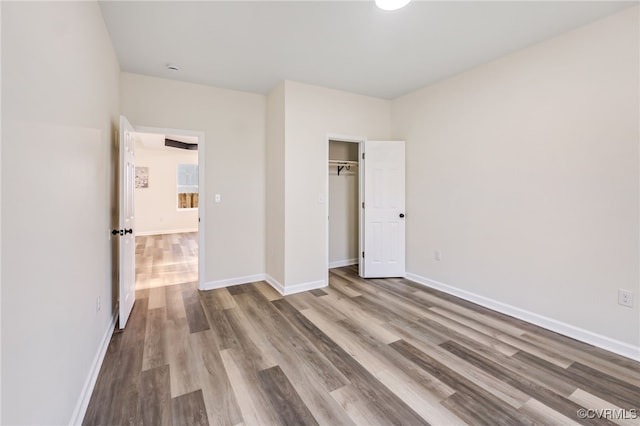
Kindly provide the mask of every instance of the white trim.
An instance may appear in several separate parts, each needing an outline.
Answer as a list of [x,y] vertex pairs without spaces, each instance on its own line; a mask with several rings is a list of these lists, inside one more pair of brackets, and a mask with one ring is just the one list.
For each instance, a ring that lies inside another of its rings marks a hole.
[[266,274],[265,277],[265,281],[269,284],[277,291],[282,295],[284,295],[284,286],[278,281],[268,274]]
[[363,139],[358,145],[358,159],[359,163],[358,188],[358,230],[359,234],[358,249],[358,258],[363,260],[359,264],[358,273],[360,277],[365,277],[365,263],[362,254],[364,252],[365,240],[365,232],[364,209],[360,207],[364,201],[365,181],[365,169],[366,165],[365,160],[363,157],[365,152],[365,147],[366,139]]
[[[327,170],[325,178],[325,192],[324,196],[325,200],[325,215],[326,219],[325,226],[325,250],[324,269],[326,273],[325,278],[326,281],[329,282],[329,271],[330,267],[329,262],[329,247],[330,243],[329,239],[330,229],[330,193],[329,189],[330,183],[329,171]],[[329,154],[331,137],[327,133],[327,139],[325,149],[325,166],[330,158]],[[283,290],[281,293],[284,294]]]
[[309,282],[290,285],[285,286],[283,295],[289,295],[306,291],[327,287],[327,281],[323,280],[318,280],[320,281],[315,281]]
[[277,291],[284,296],[306,291],[326,287],[328,281],[322,280],[285,286],[284,286],[268,274],[256,274],[254,275],[232,278],[207,282],[199,289],[204,290],[210,290],[227,287],[235,285],[245,284],[262,281],[265,281],[273,287]]
[[327,287],[327,281],[323,280],[309,282],[290,285],[284,286],[272,277],[267,274],[264,280],[268,283],[277,291],[282,295],[285,296],[311,290]]
[[206,258],[205,254],[206,244],[205,222],[206,193],[205,189],[206,185],[205,172],[205,168],[206,164],[205,159],[205,150],[206,148],[204,132],[199,132],[198,139],[198,158],[199,180],[199,192],[198,215],[198,277],[199,289],[203,288],[205,281],[205,272]]
[[198,228],[190,228],[186,229],[178,229],[164,230],[148,231],[136,232],[135,236],[142,236],[159,235],[168,234],[187,233],[198,232]]
[[266,274],[257,274],[253,275],[245,276],[207,282],[199,288],[202,290],[210,290],[232,286],[236,285],[245,284],[266,280]]
[[486,297],[440,282],[411,273],[407,273],[406,278],[421,285],[431,288],[436,289],[493,310],[525,321],[552,331],[595,346],[634,360],[640,361],[640,346],[634,346],[582,328],[541,315]]
[[329,263],[329,268],[335,268],[353,265],[358,263],[358,258],[354,258],[350,259],[347,259],[338,261],[334,261]]
[[117,317],[117,309],[112,315],[111,320],[103,337],[102,341],[94,359],[88,375],[75,407],[69,423],[71,425],[81,425],[85,415],[93,391],[110,341],[115,328]]
[[268,274],[256,274],[254,275],[231,278],[207,282],[199,289],[204,290],[209,290],[227,287],[235,285],[245,284],[262,281],[265,281],[269,284],[282,295],[289,295],[310,290],[327,287],[327,281],[323,280],[315,281],[284,286]]
[[348,142],[359,143],[363,142],[367,139],[366,138],[362,136],[357,136],[347,135],[341,134],[327,133],[327,138],[328,142],[329,140],[341,142]]

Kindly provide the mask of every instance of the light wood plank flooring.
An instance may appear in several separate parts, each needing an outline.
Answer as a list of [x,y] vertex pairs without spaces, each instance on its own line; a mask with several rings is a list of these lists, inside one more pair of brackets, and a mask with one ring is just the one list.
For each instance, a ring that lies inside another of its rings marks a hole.
[[435,425],[598,424],[639,424],[637,419],[604,419],[591,410],[584,419],[577,415],[580,409],[626,409],[628,418],[640,408],[640,367],[638,363],[402,279],[360,279],[354,266],[331,270],[328,288],[282,297],[264,281],[199,293],[194,283],[138,290],[137,300],[126,330],[113,336],[84,420],[85,425],[145,424],[150,425],[348,425],[431,424]]
[[197,281],[198,277],[198,232],[188,233],[170,234],[143,236],[136,236],[136,289],[144,289]]

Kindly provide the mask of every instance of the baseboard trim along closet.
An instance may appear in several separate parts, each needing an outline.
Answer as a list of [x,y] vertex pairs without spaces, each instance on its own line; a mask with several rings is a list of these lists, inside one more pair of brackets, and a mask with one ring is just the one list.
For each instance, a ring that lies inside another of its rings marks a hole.
[[276,291],[282,295],[284,295],[284,286],[278,281],[268,274],[265,274],[265,281],[273,287]]
[[329,263],[329,267],[330,269],[335,268],[353,265],[358,263],[359,262],[358,258],[351,258],[353,259],[349,259],[331,262]]
[[245,276],[212,281],[204,283],[200,290],[210,290],[222,288],[237,285],[244,284],[266,280],[265,274],[256,274],[254,275]]
[[306,291],[322,288],[327,286],[326,281],[322,280],[309,282],[290,285],[284,286],[279,282],[269,275],[267,275],[265,279],[273,288],[281,294],[285,296]]
[[421,285],[441,291],[504,314],[514,317],[549,330],[635,360],[640,361],[640,348],[575,326],[498,301],[437,281],[411,273],[407,273],[406,278]]
[[105,355],[116,325],[117,317],[117,311],[114,311],[111,320],[103,337],[102,340],[92,364],[88,375],[78,399],[69,423],[71,425],[81,425],[91,398]]
[[327,285],[326,281],[322,280],[297,284],[284,286],[268,274],[256,274],[254,275],[246,276],[226,279],[207,282],[199,289],[202,290],[210,290],[261,281],[265,281],[268,283],[277,291],[282,295],[289,295],[319,288],[326,287]]

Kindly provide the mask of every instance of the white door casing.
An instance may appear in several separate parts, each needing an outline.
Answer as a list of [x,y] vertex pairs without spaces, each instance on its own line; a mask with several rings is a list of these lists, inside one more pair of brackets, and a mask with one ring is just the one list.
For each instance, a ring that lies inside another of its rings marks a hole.
[[362,162],[364,166],[364,252],[361,253],[363,266],[361,273],[364,278],[385,277],[405,277],[405,141],[364,141],[364,152],[365,156]]
[[120,116],[119,149],[119,236],[115,237],[119,239],[119,328],[124,329],[135,302],[135,235],[133,230],[134,224],[134,194],[135,172],[134,149],[134,128],[124,116]]

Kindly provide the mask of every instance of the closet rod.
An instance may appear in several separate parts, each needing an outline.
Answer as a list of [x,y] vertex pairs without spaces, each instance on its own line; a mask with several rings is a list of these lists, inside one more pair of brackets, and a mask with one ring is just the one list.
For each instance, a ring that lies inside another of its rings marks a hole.
[[342,160],[329,160],[329,164],[332,165],[336,165],[337,173],[339,177],[341,171],[346,167],[348,171],[351,169],[351,166],[358,166],[358,161]]

